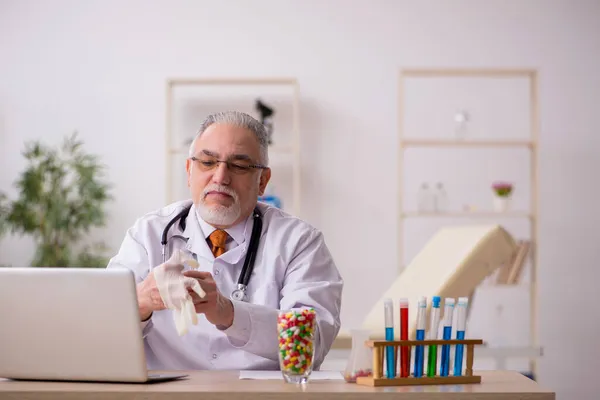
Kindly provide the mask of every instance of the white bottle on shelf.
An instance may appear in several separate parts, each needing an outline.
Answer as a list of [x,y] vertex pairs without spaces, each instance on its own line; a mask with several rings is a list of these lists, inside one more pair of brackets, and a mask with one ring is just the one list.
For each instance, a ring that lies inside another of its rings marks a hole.
[[447,193],[444,186],[440,181],[436,185],[435,191],[434,204],[434,208],[436,212],[446,212],[448,205],[448,200]]
[[457,140],[464,140],[468,138],[468,129],[469,115],[466,110],[460,110],[455,113],[454,117],[455,123],[455,136]]
[[432,190],[427,183],[423,183],[419,189],[418,194],[418,211],[424,213],[433,212],[435,208],[434,194]]

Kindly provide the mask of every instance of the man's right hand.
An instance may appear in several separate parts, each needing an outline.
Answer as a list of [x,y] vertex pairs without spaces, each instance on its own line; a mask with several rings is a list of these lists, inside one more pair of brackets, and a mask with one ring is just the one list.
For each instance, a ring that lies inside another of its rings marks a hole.
[[145,321],[152,315],[153,311],[161,310],[166,308],[157,286],[153,271],[141,282],[137,286],[137,295],[139,308],[139,312],[141,321]]
[[198,267],[197,262],[192,258],[187,257],[183,251],[178,250],[173,253],[170,259],[150,271],[149,275],[141,282],[137,286],[137,293],[140,317],[142,322],[151,317],[153,312],[168,308],[173,309],[180,310],[184,308],[186,300],[191,300],[191,296],[187,291],[194,291],[201,299],[206,295],[197,280],[183,275],[184,263],[190,264],[194,268]]

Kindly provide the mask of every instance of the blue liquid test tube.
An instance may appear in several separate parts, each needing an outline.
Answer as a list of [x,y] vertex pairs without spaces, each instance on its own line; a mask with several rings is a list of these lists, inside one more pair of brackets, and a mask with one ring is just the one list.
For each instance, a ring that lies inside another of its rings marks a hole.
[[[452,331],[453,314],[455,302],[455,298],[445,298],[445,304],[443,322],[442,324],[443,328],[443,340],[450,340]],[[440,376],[449,376],[450,356],[450,345],[443,345],[441,355]]]
[[[465,336],[466,323],[466,319],[468,303],[468,297],[459,297],[456,308],[457,318],[457,328],[456,339],[460,340],[464,340]],[[464,345],[457,343],[455,353],[454,376],[462,376],[463,352]]]
[[[393,341],[394,339],[393,309],[393,303],[392,299],[385,299],[384,303],[385,323],[385,331],[386,341]],[[387,378],[394,379],[396,375],[395,368],[396,364],[394,346],[386,346],[386,362]]]
[[[427,297],[420,297],[418,303],[417,317],[416,326],[416,340],[425,340],[426,317]],[[424,346],[420,345],[415,347],[414,377],[422,377],[423,373],[424,359]]]

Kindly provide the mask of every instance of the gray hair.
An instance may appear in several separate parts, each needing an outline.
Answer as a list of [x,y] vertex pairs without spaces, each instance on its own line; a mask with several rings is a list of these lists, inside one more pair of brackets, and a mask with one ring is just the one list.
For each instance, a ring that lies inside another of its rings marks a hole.
[[265,126],[253,117],[245,113],[237,111],[225,111],[223,112],[218,112],[210,115],[202,122],[201,126],[191,144],[189,150],[189,155],[191,158],[194,154],[195,146],[197,140],[206,130],[210,126],[216,123],[232,125],[246,129],[252,132],[258,141],[259,145],[261,163],[268,166],[268,135]]

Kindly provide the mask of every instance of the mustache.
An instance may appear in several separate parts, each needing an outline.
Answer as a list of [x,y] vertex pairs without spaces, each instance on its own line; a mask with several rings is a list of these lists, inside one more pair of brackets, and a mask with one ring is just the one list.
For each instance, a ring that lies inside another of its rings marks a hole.
[[204,197],[205,199],[209,192],[214,191],[221,192],[226,194],[232,197],[236,201],[238,200],[238,196],[236,192],[227,186],[215,184],[211,184],[207,186],[206,186],[203,191],[203,199]]

